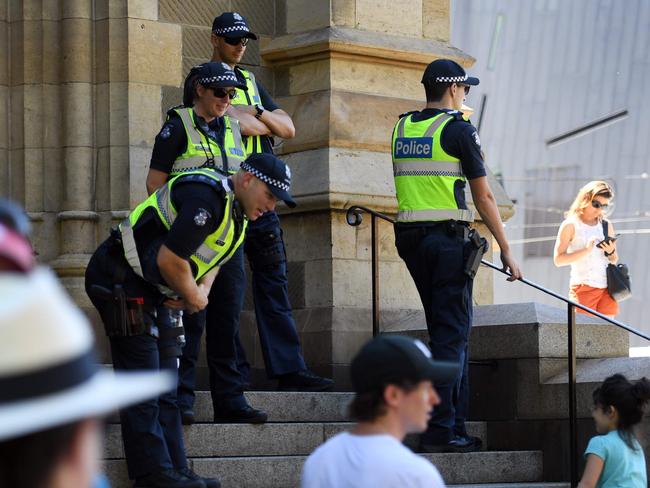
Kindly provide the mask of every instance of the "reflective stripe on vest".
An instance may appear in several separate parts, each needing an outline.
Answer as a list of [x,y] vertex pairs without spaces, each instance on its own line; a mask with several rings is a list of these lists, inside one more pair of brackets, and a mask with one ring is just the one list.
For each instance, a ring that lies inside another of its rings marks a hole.
[[[473,211],[459,208],[456,199],[456,181],[465,181],[460,160],[446,153],[440,144],[440,137],[445,125],[454,119],[453,115],[442,113],[437,116],[425,127],[413,128],[415,124],[424,125],[425,121],[412,123],[411,115],[401,118],[394,131],[391,149],[395,182],[398,200],[397,222],[411,222],[452,220],[473,221]],[[407,123],[411,130],[407,132]]]
[[[197,271],[195,278],[197,281],[214,267],[221,265],[228,261],[243,241],[247,224],[247,219],[243,219],[242,228],[239,235],[235,235],[235,226],[233,212],[234,193],[225,186],[223,178],[211,169],[192,171],[188,176],[197,175],[206,177],[223,186],[226,191],[224,218],[215,231],[208,236],[190,258],[195,263]],[[177,177],[175,177],[135,208],[133,212],[119,225],[126,259],[136,274],[144,278],[135,240],[133,228],[147,208],[155,208],[158,216],[165,227],[169,229],[177,217],[177,213],[171,201],[171,189]],[[156,285],[160,292],[168,296],[176,296],[175,292],[161,285]],[[215,248],[211,244],[220,248]]]
[[[247,70],[237,67],[244,77],[247,85],[247,91],[239,88],[236,89],[237,94],[232,101],[232,105],[261,105],[261,98],[254,74]],[[245,136],[245,150],[248,155],[255,153],[261,153],[262,149],[261,136]]]
[[[141,264],[138,253],[134,235],[131,223],[127,217],[121,222],[120,227],[122,241],[125,257],[127,261],[135,273],[139,277],[144,278]],[[161,284],[155,284],[156,288],[164,295],[170,297],[176,297],[177,293]]]
[[[207,165],[213,165],[219,168],[222,164],[222,160],[214,161],[213,157],[221,159],[221,150],[218,144],[199,130],[196,126],[192,108],[187,108],[173,109],[180,117],[186,132],[188,142],[186,151],[175,160],[170,174],[173,176],[205,167]],[[224,147],[229,173],[236,173],[246,156],[243,144],[239,123],[234,119],[224,115]]]
[[397,221],[402,222],[429,221],[454,220],[459,220],[469,222],[474,221],[473,212],[468,209],[436,209],[432,210],[399,210],[397,216]]

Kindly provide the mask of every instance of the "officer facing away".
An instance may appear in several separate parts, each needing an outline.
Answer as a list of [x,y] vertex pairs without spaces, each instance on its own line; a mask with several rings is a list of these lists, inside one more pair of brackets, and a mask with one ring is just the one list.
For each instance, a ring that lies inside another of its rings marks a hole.
[[431,348],[435,359],[456,361],[462,365],[460,374],[452,380],[435,384],[442,403],[435,410],[427,430],[421,437],[421,450],[429,452],[467,452],[481,449],[481,440],[467,435],[465,425],[468,409],[468,342],[472,318],[472,290],[473,278],[487,243],[468,227],[474,218],[465,201],[465,186],[468,179],[475,207],[500,247],[503,266],[512,273],[511,281],[521,277],[520,270],[510,251],[493,193],[489,187],[477,131],[459,112],[470,86],[480,83],[477,78],[467,76],[463,68],[452,60],[440,59],[428,64],[422,79],[428,103],[423,110],[402,114],[394,129],[392,139],[392,154],[394,177],[398,203],[398,214],[395,226],[396,246],[414,281],[424,307]]
[[[169,314],[155,313],[161,305],[194,313],[206,307],[211,286],[218,270],[233,254],[243,241],[247,222],[274,208],[278,199],[294,205],[289,192],[290,185],[289,170],[282,161],[270,155],[258,155],[247,159],[237,173],[226,179],[211,169],[189,171],[172,179],[135,208],[93,255],[86,271],[86,290],[103,321],[110,341],[115,370],[146,369],[169,369],[175,372],[184,330],[172,321]],[[121,425],[129,476],[136,481],[135,487],[173,487],[195,488],[220,486],[216,480],[202,479],[187,466],[175,390],[156,399],[121,411]]]

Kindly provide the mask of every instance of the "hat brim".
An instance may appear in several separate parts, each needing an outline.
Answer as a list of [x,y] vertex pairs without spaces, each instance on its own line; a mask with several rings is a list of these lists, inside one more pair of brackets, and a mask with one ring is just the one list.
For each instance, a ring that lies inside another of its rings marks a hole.
[[258,36],[252,32],[248,31],[240,30],[236,30],[238,31],[232,31],[227,33],[219,34],[214,34],[221,37],[232,38],[243,38],[241,37],[249,38],[254,40],[258,40]]
[[244,83],[239,82],[237,83],[233,83],[229,81],[216,81],[218,82],[213,82],[208,85],[204,85],[204,86],[217,88],[232,87],[240,89],[247,91],[247,85]]
[[283,201],[290,208],[295,208],[297,205],[290,194],[290,193],[277,187],[272,185],[268,185],[269,188],[274,195],[277,199]]
[[480,81],[478,78],[474,77],[468,77],[462,84],[474,86],[479,85]]
[[432,360],[428,364],[427,372],[424,372],[424,378],[429,379],[435,384],[438,383],[448,383],[458,379],[460,372],[460,366],[457,362]]
[[18,401],[0,405],[0,416],[3,420],[0,424],[0,441],[23,436],[83,419],[103,417],[118,409],[155,397],[174,388],[176,384],[172,374],[165,372],[125,372],[99,371],[90,380],[63,392],[25,401]]

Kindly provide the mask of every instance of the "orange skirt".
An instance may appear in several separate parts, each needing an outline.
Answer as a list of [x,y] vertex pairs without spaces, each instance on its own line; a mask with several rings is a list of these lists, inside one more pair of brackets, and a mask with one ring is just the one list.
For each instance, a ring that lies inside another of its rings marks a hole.
[[[583,284],[570,286],[569,298],[612,318],[619,312],[619,305],[611,296],[606,288],[597,288]],[[578,308],[576,311],[583,314],[592,315]]]

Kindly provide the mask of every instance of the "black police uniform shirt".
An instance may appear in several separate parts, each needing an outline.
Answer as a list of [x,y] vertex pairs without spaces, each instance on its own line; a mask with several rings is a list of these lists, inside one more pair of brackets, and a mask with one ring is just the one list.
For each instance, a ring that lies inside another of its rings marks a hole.
[[[172,113],[170,119],[165,123],[156,137],[150,164],[150,168],[169,174],[178,155],[183,154],[187,147],[187,135],[180,117]],[[207,124],[202,117],[194,114],[199,129],[208,137],[215,141],[222,149],[224,144],[225,123],[222,117],[215,118]],[[279,108],[262,84],[256,78],[256,82],[260,97],[262,106],[271,112]],[[273,153],[273,139],[267,136],[261,136],[262,152],[267,153]],[[219,156],[210,154],[208,150],[205,158],[213,157],[215,165],[225,170],[223,158],[219,160]],[[245,84],[245,78],[237,66],[234,71],[241,82]],[[249,105],[253,103],[248,99]]]
[[166,285],[157,264],[157,257],[162,244],[179,257],[188,261],[194,274],[197,268],[190,260],[191,255],[195,252],[209,235],[216,230],[224,217],[225,203],[225,191],[221,188],[215,188],[201,182],[182,182],[182,178],[172,187],[171,200],[177,211],[177,216],[169,231],[164,226],[153,208],[147,209],[139,221],[135,234],[144,277],[147,282]]
[[[188,142],[186,132],[181,118],[177,114],[172,113],[169,120],[165,123],[156,137],[151,157],[150,168],[169,174],[177,157],[186,151]],[[223,117],[217,117],[208,123],[201,117],[195,114],[194,115],[195,120],[199,129],[205,135],[217,143],[221,149],[224,145],[225,125]],[[217,154],[212,154],[210,148],[206,147],[206,161],[210,158],[214,158],[214,164],[219,168],[225,169],[225,158]]]
[[[451,121],[443,128],[440,140],[441,146],[446,153],[460,160],[462,171],[466,178],[470,180],[487,175],[481,151],[480,141],[476,128],[469,122],[459,117]],[[401,115],[400,118],[412,113],[412,121],[417,122],[432,118],[442,113],[447,113],[456,115],[460,113],[453,110],[446,110],[426,108],[421,111],[416,111]],[[434,225],[436,222],[401,222],[396,225],[402,228]],[[464,207],[464,190],[457,193],[457,201]]]

